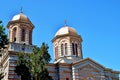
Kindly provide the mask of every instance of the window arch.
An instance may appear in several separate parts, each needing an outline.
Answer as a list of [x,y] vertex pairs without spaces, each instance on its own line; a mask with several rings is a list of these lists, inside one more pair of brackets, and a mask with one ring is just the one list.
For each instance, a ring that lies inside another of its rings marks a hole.
[[61,56],[63,56],[64,52],[64,46],[65,45],[61,44]]
[[68,53],[68,44],[66,43],[62,43],[61,46],[61,56],[69,54]]
[[78,55],[78,47],[77,43],[72,43],[72,49],[73,55],[79,56]]
[[65,55],[69,54],[68,53],[67,43],[65,43]]
[[74,56],[75,54],[75,52],[74,43],[72,43],[72,50]]
[[11,41],[16,41],[16,38],[17,28],[15,27],[12,32],[12,38],[13,40]]
[[75,51],[77,57],[78,55],[78,46],[79,45],[75,44]]
[[21,40],[21,41],[25,41],[25,29],[22,29]]
[[69,80],[69,78],[66,78],[66,80]]

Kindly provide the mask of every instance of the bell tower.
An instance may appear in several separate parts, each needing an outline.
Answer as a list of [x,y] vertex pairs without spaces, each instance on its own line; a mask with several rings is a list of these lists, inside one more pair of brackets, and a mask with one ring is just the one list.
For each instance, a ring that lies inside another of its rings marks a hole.
[[23,51],[27,53],[31,53],[32,51],[32,33],[34,26],[27,16],[23,14],[23,13],[21,9],[20,13],[14,16],[11,21],[8,22],[9,37],[8,35],[9,39],[10,45],[9,43],[10,47],[9,45],[9,51],[14,51],[19,52]]
[[15,70],[16,63],[18,58],[18,55],[17,54],[22,52],[30,54],[30,52],[31,54],[33,49],[32,40],[32,34],[34,26],[27,16],[23,14],[22,10],[21,9],[20,13],[14,16],[13,16],[12,20],[9,21],[7,26],[8,28],[9,36],[8,34],[9,40],[9,42],[8,47],[6,51],[2,56],[1,63],[3,67],[4,76],[4,80],[17,80],[19,79],[19,75],[18,77],[17,75],[14,70]]
[[54,50],[54,53],[55,63],[59,62],[62,63],[71,63],[78,60],[83,59],[82,50],[82,39],[80,35],[78,35],[75,29],[71,27],[66,25],[66,22],[65,25],[56,32],[55,36],[52,41]]
[[34,27],[34,26],[28,18],[28,17],[21,12],[20,13],[20,14],[14,16],[11,21],[10,20],[8,24],[9,36],[9,42],[19,43],[22,44],[22,43],[30,45],[32,44],[32,31]]

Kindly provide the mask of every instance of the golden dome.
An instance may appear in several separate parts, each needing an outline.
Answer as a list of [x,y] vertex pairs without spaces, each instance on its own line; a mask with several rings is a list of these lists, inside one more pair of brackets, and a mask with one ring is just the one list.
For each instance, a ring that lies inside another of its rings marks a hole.
[[34,28],[34,26],[27,16],[25,15],[21,12],[20,13],[14,16],[11,21],[9,21],[7,26],[11,25],[9,24],[20,23],[18,22],[22,23],[26,23],[30,25],[31,25],[32,28]]
[[27,16],[22,13],[15,15],[12,19],[11,21],[16,21],[27,22],[31,22],[28,18]]
[[75,29],[71,27],[67,26],[65,26],[61,28],[56,32],[55,37],[57,36],[68,35],[78,35]]

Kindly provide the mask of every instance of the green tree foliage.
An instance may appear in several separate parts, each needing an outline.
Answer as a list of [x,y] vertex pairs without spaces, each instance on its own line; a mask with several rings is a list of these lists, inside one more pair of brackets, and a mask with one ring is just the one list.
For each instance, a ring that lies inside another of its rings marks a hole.
[[[50,74],[48,73],[46,65],[50,62],[51,59],[49,54],[48,49],[49,48],[47,44],[44,43],[43,42],[41,47],[34,47],[33,52],[30,54],[22,53],[24,54],[19,55],[18,62],[17,60],[16,72],[19,76],[20,74],[22,78],[23,75],[25,75],[29,77],[31,73],[32,79],[33,80],[52,80],[52,77],[48,75]],[[27,73],[27,71],[29,75],[26,75],[25,72]],[[25,80],[25,79],[21,79],[21,80]],[[25,71],[23,70],[24,68],[25,70]],[[31,80],[29,79],[27,79],[27,80]]]
[[29,57],[30,56],[24,53],[19,53],[18,55],[19,57],[18,58],[17,65],[15,71],[19,77],[20,76],[21,76],[21,80],[30,80],[31,79],[31,75],[29,69],[30,68],[26,65],[30,64],[28,63],[29,61],[28,62]]
[[48,69],[44,69],[44,70],[40,72],[39,76],[40,80],[53,80],[51,76],[49,76],[49,74],[47,70]]
[[[47,70],[46,67],[46,66],[49,62],[51,60],[50,56],[48,52],[48,48],[49,48],[47,44],[43,43],[42,42],[42,46],[40,48],[38,47],[33,49],[33,52],[30,57],[31,57],[31,66],[32,64],[31,68],[31,72],[34,80],[44,80],[42,79],[44,78],[39,76],[44,76],[44,74],[41,74]],[[50,75],[48,74],[47,74],[48,76]]]
[[[5,28],[3,26],[2,21],[0,21],[0,56],[1,58],[2,54],[1,50],[4,49],[6,44],[8,44],[7,34],[6,36],[5,32]],[[3,73],[0,73],[0,80],[4,77]],[[1,65],[0,67],[1,69]]]
[[0,49],[5,47],[6,44],[8,44],[7,34],[6,36],[5,32],[5,28],[3,26],[2,21],[0,21]]

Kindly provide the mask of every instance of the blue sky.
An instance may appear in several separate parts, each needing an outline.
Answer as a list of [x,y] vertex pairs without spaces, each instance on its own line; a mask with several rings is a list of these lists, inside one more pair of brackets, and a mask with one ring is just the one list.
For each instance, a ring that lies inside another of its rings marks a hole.
[[29,18],[35,26],[33,33],[33,44],[36,45],[40,46],[42,42],[44,42],[48,44],[49,48],[49,52],[52,58],[52,63],[53,61],[53,49],[51,40],[53,39],[55,34],[64,24],[64,20],[67,20],[67,25],[68,25],[76,29],[77,33],[81,35],[83,39],[83,54],[84,58],[89,57],[106,67],[114,70],[118,70],[120,71],[120,25],[120,0],[1,0],[0,3],[0,18],[3,22],[5,26],[7,25],[8,21],[10,21],[14,15],[19,14],[21,6],[22,8],[23,6],[23,13],[29,17]]

